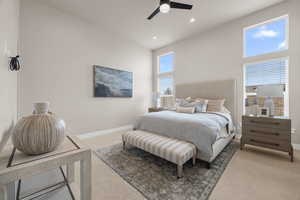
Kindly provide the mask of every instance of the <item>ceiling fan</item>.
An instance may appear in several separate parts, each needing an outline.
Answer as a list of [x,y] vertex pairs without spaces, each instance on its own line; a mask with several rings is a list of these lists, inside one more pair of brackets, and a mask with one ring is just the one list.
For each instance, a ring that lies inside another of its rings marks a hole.
[[186,4],[175,2],[168,0],[160,0],[160,6],[146,19],[150,20],[156,15],[160,12],[163,13],[167,13],[169,12],[171,8],[180,9],[184,9],[191,10],[193,6],[193,5]]

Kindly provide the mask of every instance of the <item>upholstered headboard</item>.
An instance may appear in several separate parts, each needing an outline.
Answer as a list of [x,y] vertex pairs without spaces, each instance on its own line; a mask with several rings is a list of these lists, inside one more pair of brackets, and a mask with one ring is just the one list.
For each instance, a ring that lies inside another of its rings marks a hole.
[[229,109],[232,114],[233,120],[236,121],[237,111],[237,107],[236,84],[236,80],[219,80],[217,81],[210,81],[182,84],[176,85],[176,97],[179,98],[184,98],[188,97],[197,98],[220,99],[226,99],[225,106]]

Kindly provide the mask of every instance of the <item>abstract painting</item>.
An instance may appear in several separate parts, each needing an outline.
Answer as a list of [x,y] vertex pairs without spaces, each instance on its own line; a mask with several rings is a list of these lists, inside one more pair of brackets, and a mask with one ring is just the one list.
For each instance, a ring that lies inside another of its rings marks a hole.
[[133,86],[133,74],[134,73],[121,70],[114,69],[95,65],[94,68],[94,96],[97,97],[131,97],[133,96],[132,92]]

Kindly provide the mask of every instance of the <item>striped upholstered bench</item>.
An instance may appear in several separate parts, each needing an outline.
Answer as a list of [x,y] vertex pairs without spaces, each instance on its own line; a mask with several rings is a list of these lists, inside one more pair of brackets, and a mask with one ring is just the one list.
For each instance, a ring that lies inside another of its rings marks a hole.
[[193,164],[195,164],[197,151],[195,145],[190,143],[162,136],[156,135],[156,134],[138,130],[130,131],[122,135],[123,145],[124,150],[127,144],[134,146],[150,153],[167,160],[173,163],[177,164],[177,174],[179,178],[182,177],[183,164],[192,158],[193,158]]

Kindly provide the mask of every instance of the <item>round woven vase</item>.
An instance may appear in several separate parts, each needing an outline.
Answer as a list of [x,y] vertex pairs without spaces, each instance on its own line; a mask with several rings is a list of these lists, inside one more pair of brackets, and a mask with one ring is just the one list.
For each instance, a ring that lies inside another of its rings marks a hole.
[[14,128],[12,136],[12,140],[15,148],[24,153],[30,155],[38,155],[50,152],[55,150],[63,141],[65,137],[65,122],[62,120],[57,118],[55,115],[48,112],[49,106],[49,102],[44,102],[40,103],[34,103],[34,114],[20,119]]

